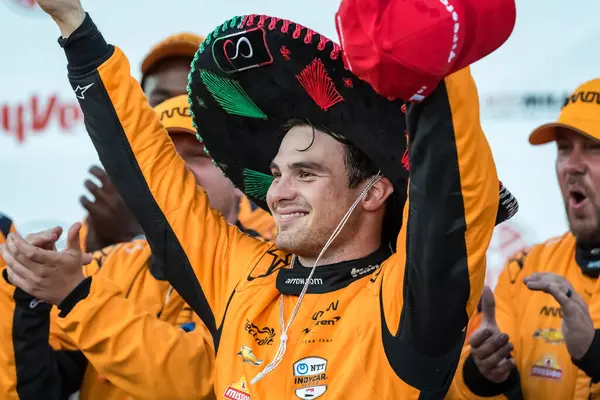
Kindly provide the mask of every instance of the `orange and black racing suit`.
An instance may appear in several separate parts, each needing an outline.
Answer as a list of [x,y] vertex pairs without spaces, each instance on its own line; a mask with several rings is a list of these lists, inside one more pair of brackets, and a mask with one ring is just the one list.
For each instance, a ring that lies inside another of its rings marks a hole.
[[[0,325],[0,391],[2,399],[13,400],[32,400],[45,399],[52,400],[67,399],[69,395],[77,390],[84,374],[80,366],[85,365],[85,359],[78,352],[65,350],[53,350],[59,347],[55,340],[48,341],[49,332],[53,330],[49,321],[57,315],[57,309],[36,300],[20,289],[16,288],[0,276],[0,317],[3,321]],[[7,216],[0,213],[0,244],[4,243],[9,233],[16,231],[12,222]],[[0,255],[0,268],[4,268],[5,263]]]
[[[458,362],[469,317],[474,312],[483,287],[486,263],[485,255],[495,223],[498,206],[498,179],[490,148],[480,126],[477,90],[468,68],[446,78],[426,101],[407,110],[411,173],[403,226],[397,239],[397,253],[382,249],[364,258],[318,267],[288,335],[288,349],[278,368],[253,385],[249,382],[275,356],[280,334],[280,302],[287,321],[311,269],[291,264],[292,255],[244,234],[211,209],[205,192],[197,187],[135,79],[130,76],[130,65],[121,50],[107,44],[89,17],[68,39],[60,41],[67,54],[70,81],[84,113],[87,129],[111,180],[144,229],[153,253],[163,260],[167,279],[204,322],[212,334],[217,351],[215,383],[216,395],[231,399],[270,398],[403,398],[440,399],[445,395]],[[75,293],[70,299],[75,309],[91,300]],[[90,277],[80,285],[94,291],[95,277]]]

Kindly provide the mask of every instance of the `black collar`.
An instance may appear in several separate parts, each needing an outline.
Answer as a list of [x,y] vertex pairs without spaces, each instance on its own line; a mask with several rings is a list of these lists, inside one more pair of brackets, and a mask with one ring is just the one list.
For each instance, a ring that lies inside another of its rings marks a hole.
[[[369,276],[377,270],[383,261],[390,257],[391,253],[389,249],[383,247],[366,257],[359,259],[341,262],[334,264],[319,266],[316,268],[307,291],[307,293],[321,294],[338,290],[343,288],[355,281]],[[298,296],[302,290],[306,280],[312,268],[303,267],[297,259],[291,268],[285,268],[280,270],[276,280],[276,287],[282,294]]]
[[589,245],[581,243],[576,243],[576,249],[575,258],[577,263],[581,269],[584,274],[593,278],[598,278],[600,275],[600,246],[596,245]]

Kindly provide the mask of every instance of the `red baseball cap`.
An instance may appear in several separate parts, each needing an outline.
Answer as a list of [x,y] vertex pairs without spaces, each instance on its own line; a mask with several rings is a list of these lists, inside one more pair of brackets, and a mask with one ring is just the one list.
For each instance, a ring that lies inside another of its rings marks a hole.
[[420,102],[432,92],[443,78],[469,65],[493,52],[507,40],[514,28],[516,17],[515,0],[343,0],[336,16],[336,26],[343,50],[345,63],[353,73],[370,84],[379,94],[391,98],[400,98],[407,101]]

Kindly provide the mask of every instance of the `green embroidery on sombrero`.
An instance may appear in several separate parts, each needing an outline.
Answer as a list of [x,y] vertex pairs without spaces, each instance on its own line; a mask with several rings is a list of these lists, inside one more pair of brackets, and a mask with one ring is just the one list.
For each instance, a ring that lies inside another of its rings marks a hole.
[[226,112],[230,114],[243,116],[252,118],[263,119],[267,118],[266,114],[255,104],[249,96],[242,88],[238,82],[232,79],[221,77],[207,70],[201,70],[200,76],[207,89]]
[[254,170],[248,169],[243,169],[244,185],[244,192],[248,195],[262,200],[266,199],[267,192],[272,183],[274,178],[270,175],[265,174]]
[[199,53],[203,53],[205,49],[205,45],[209,45],[213,39],[217,37],[219,33],[225,32],[229,29],[232,29],[238,27],[244,19],[244,16],[237,16],[225,21],[225,22],[220,26],[206,36],[204,41],[200,45]]
[[[188,101],[190,105],[190,114],[192,118],[192,122],[195,129],[198,130],[198,127],[196,126],[195,117],[193,110],[192,89],[191,85],[193,76],[195,76],[196,72],[196,67],[198,59],[205,50],[205,44],[209,44],[213,36],[217,36],[219,28],[223,32],[227,29],[227,25],[231,29],[239,27],[244,20],[245,16],[236,16],[226,21],[219,27],[209,34],[201,44],[192,61],[190,71],[188,75],[188,84],[186,88],[188,95]],[[205,105],[202,107],[206,107]]]
[[204,142],[203,139],[199,133],[196,133],[196,138],[198,141],[203,143]]

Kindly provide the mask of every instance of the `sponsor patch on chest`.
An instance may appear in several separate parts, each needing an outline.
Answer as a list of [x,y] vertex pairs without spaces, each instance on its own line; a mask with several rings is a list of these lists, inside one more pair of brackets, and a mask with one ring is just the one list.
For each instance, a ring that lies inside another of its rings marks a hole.
[[326,383],[328,379],[327,372],[327,366],[328,362],[326,359],[319,357],[314,356],[301,359],[293,363],[294,384],[296,397],[303,399],[314,399],[323,395],[327,389],[327,385]]
[[562,370],[559,365],[557,361],[555,356],[551,354],[545,354],[544,356],[532,365],[531,376],[550,379],[555,380],[560,380],[562,377]]
[[248,388],[246,380],[244,376],[242,376],[239,381],[232,384],[227,387],[223,395],[224,398],[230,400],[250,400],[251,398]]

